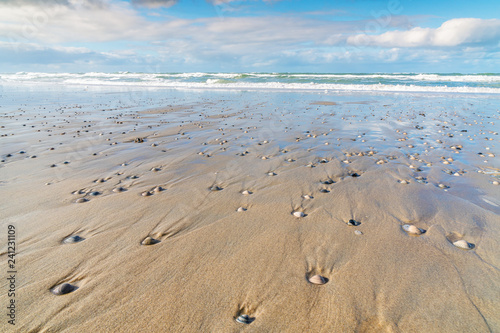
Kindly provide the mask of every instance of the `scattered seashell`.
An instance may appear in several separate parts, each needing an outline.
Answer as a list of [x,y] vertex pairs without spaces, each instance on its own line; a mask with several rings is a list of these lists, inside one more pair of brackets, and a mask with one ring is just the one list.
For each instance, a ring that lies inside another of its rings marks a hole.
[[298,218],[304,217],[306,215],[302,212],[300,211],[297,211],[293,212],[293,215]]
[[399,183],[404,184],[409,184],[409,181],[405,180],[399,180]]
[[363,235],[363,234],[360,230],[356,230],[353,232],[357,235]]
[[319,192],[322,193],[329,193],[330,191],[326,189],[320,189]]
[[214,186],[210,187],[210,191],[221,191],[222,189],[222,188],[216,185],[212,185]]
[[350,219],[347,223],[347,225],[352,226],[357,226],[361,224],[360,222],[353,220],[355,219]]
[[463,240],[458,240],[454,242],[453,241],[453,245],[457,247],[465,250],[469,250],[473,248],[474,247],[473,244],[469,243],[466,241],[462,239]]
[[492,184],[495,185],[499,185],[500,184],[499,181],[492,181]]
[[240,207],[236,210],[239,212],[243,212],[247,210],[247,209],[243,207]]
[[309,195],[304,195],[303,198],[306,199],[313,199],[313,197]]
[[151,171],[156,172],[160,171],[161,169],[157,167],[153,167],[151,170]]
[[117,193],[121,192],[126,191],[126,189],[122,187],[118,187],[114,189],[113,188],[113,192]]
[[334,183],[335,182],[331,179],[327,179],[323,181],[320,182],[323,184],[329,185]]
[[88,199],[84,198],[80,198],[75,201],[77,203],[83,203],[88,201]]
[[268,172],[267,175],[269,176],[273,176],[278,175],[276,173],[272,172]]
[[243,195],[249,195],[253,193],[254,192],[252,192],[248,190],[245,190],[241,192]]
[[255,319],[254,317],[251,317],[245,314],[239,316],[235,319],[237,323],[248,324],[252,323]]
[[140,194],[144,197],[149,196],[150,196],[153,194],[149,191],[145,191]]
[[79,242],[84,240],[83,238],[77,235],[72,235],[74,236],[70,236],[64,239],[63,242],[65,244],[70,244]]
[[294,162],[295,160],[291,158],[289,158],[288,157],[287,162]]
[[351,177],[359,177],[361,176],[357,173],[353,173],[352,172]]
[[64,295],[72,292],[77,289],[76,287],[68,283],[62,283],[51,290],[52,293],[56,295]]
[[309,281],[311,284],[322,285],[327,283],[327,279],[319,275],[315,275],[311,277],[310,276]]
[[162,191],[164,190],[161,186],[157,186],[152,190],[157,193]]
[[409,234],[414,235],[421,235],[424,231],[421,229],[415,226],[415,225],[406,224],[402,226],[403,230]]
[[93,191],[88,194],[92,196],[97,196],[101,194],[101,193],[97,191]]
[[145,238],[141,243],[141,245],[151,245],[159,243],[159,241],[149,236]]
[[266,160],[269,158],[265,156],[262,156],[261,158],[262,160]]

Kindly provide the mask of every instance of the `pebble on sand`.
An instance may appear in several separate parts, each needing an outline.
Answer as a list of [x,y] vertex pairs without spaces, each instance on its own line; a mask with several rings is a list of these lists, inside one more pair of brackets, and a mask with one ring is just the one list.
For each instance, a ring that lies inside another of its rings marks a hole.
[[469,250],[475,247],[474,246],[474,245],[462,239],[463,240],[458,240],[454,242],[453,241],[453,245],[457,247],[465,250]]
[[77,289],[76,287],[68,283],[63,283],[55,287],[51,290],[52,293],[56,295],[64,295],[72,292]]
[[153,194],[149,191],[145,191],[140,194],[144,197],[152,195]]
[[113,192],[117,193],[122,192],[127,190],[123,187],[118,187],[114,189],[113,188]]
[[309,281],[311,284],[322,285],[327,283],[327,279],[320,275],[314,275],[309,278]]
[[294,213],[293,211],[293,216],[297,217],[298,218],[305,217],[305,214],[303,212],[299,211],[295,211]]
[[253,193],[254,192],[252,192],[248,190],[245,190],[241,192],[243,195],[249,195]]
[[88,201],[88,199],[84,198],[80,198],[75,201],[77,203],[83,203]]

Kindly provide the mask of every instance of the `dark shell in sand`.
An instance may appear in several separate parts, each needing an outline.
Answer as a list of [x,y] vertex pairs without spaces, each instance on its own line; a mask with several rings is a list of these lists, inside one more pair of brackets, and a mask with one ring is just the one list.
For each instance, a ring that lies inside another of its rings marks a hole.
[[53,294],[58,295],[64,295],[72,292],[77,289],[76,287],[68,283],[64,283],[57,286],[51,290]]
[[350,219],[347,223],[347,225],[352,226],[357,226],[361,224],[360,222],[353,220],[355,219]]
[[239,323],[245,324],[249,324],[253,322],[256,319],[253,317],[251,317],[245,314],[238,316],[235,320]]

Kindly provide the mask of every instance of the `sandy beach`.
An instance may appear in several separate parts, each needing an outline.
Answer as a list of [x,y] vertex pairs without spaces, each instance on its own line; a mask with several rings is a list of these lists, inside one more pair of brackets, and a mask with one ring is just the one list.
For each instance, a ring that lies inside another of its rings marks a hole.
[[[1,155],[0,172],[1,238],[6,239],[9,226],[15,227],[16,263],[16,326],[0,321],[1,332],[421,332],[500,332],[500,198],[499,99],[496,95],[303,92],[145,89],[134,91],[78,87],[73,90],[27,94],[23,105],[7,98],[26,91],[5,91],[7,104],[0,107]],[[8,269],[8,245],[2,240],[0,268],[4,277]],[[0,301],[4,313],[10,298],[2,291]],[[2,278],[1,291],[9,290],[10,281]]]

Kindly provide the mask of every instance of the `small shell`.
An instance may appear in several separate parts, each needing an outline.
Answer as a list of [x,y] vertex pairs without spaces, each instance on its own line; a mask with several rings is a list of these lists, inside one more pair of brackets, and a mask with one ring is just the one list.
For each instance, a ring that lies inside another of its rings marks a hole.
[[323,181],[321,181],[322,184],[329,185],[334,183],[335,182],[331,179],[327,179]]
[[454,242],[453,241],[453,245],[459,248],[463,249],[468,250],[472,249],[472,244],[471,244],[466,241],[462,239],[463,240],[458,240]]
[[352,226],[357,226],[361,224],[360,222],[353,220],[355,219],[350,219],[347,223],[347,225]]
[[152,195],[153,194],[149,191],[145,191],[140,194],[145,197],[148,196]]
[[320,189],[319,192],[322,193],[329,193],[330,191],[326,189]]
[[239,212],[243,212],[247,210],[247,209],[243,207],[240,207],[236,210]]
[[304,195],[303,198],[306,199],[313,199],[313,197],[309,195]]
[[270,172],[266,174],[269,176],[276,176],[277,174],[273,172]]
[[249,195],[253,193],[254,192],[252,192],[248,190],[245,190],[241,192],[243,195]]
[[152,245],[157,243],[160,242],[156,240],[149,236],[145,238],[141,243],[141,245]]
[[299,211],[295,211],[294,213],[293,211],[293,216],[298,217],[296,218],[304,217],[305,215],[303,212]]
[[160,186],[156,186],[153,191],[158,193],[159,192],[163,191],[164,189]]
[[328,282],[327,281],[324,277],[323,277],[319,275],[315,275],[311,277],[310,276],[309,281],[311,284],[322,285]]
[[414,225],[406,224],[402,226],[403,230],[407,232],[408,234],[417,235],[421,235],[423,231]]
[[356,230],[353,232],[357,235],[363,235],[363,234],[360,230]]
[[113,188],[113,192],[117,193],[125,191],[126,189],[122,187],[118,187],[114,189]]
[[245,314],[242,315],[238,316],[235,320],[239,323],[245,324],[249,324],[253,322],[256,319]]
[[88,201],[88,199],[84,198],[80,198],[75,201],[77,203],[83,203]]
[[83,238],[77,235],[73,235],[73,236],[68,237],[63,240],[63,243],[66,244],[70,244],[79,242],[84,240]]
[[214,186],[210,187],[210,191],[218,191],[222,190],[222,188],[216,185],[212,185]]
[[70,293],[77,289],[76,287],[68,283],[65,283],[61,284],[52,289],[51,292],[56,295],[62,295]]

